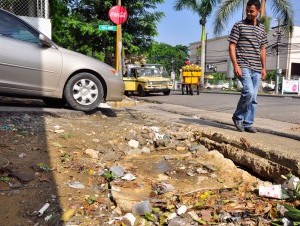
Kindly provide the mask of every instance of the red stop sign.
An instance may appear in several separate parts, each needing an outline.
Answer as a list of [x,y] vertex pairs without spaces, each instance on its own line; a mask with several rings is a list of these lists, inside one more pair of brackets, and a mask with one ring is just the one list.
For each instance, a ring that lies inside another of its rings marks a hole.
[[126,8],[122,6],[116,6],[112,7],[109,11],[109,16],[112,21],[116,24],[121,24],[125,22],[128,16],[128,14]]

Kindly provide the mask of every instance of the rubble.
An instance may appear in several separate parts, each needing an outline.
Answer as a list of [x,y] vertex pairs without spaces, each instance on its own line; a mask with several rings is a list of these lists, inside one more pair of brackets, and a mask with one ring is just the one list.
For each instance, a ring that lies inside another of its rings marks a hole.
[[[88,115],[77,113],[73,115],[13,114],[2,114],[0,121],[1,148],[0,171],[0,186],[1,202],[5,202],[9,206],[15,206],[9,211],[0,211],[0,216],[8,220],[10,224],[15,225],[30,221],[30,225],[54,225],[60,223],[67,225],[153,225],[207,225],[211,224],[224,225],[266,225],[278,220],[279,216],[285,216],[285,221],[294,221],[288,215],[288,211],[293,212],[294,201],[298,199],[299,181],[296,176],[288,176],[280,187],[281,191],[285,188],[293,202],[278,196],[274,199],[259,193],[259,187],[264,188],[275,185],[264,182],[238,167],[218,151],[212,141],[223,141],[222,148],[230,141],[222,135],[213,134],[210,138],[204,137],[196,126],[178,125],[137,113],[133,116],[120,111],[117,117],[104,116],[100,114]],[[284,210],[277,210],[277,206],[284,206],[288,203],[292,206]],[[244,153],[249,149],[245,141],[236,145],[244,146]]]

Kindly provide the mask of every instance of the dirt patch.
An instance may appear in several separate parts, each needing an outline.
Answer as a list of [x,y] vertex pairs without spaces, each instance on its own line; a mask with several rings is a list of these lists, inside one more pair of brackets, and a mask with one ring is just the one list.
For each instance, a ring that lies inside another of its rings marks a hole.
[[[160,206],[164,211],[172,204],[184,203],[188,206],[194,206],[202,193],[208,191],[223,191],[214,193],[227,198],[235,193],[234,200],[241,199],[245,200],[245,191],[254,196],[253,190],[258,180],[249,174],[237,168],[230,160],[226,159],[216,151],[209,151],[204,147],[200,145],[194,134],[197,130],[190,126],[174,124],[131,111],[124,110],[107,110],[89,115],[78,112],[68,114],[18,113],[1,113],[0,122],[0,195],[1,203],[5,203],[5,208],[0,208],[0,219],[4,219],[7,225],[61,225],[63,220],[75,225],[104,225],[116,217],[121,216],[130,211],[129,202],[123,201],[133,201],[131,205],[139,201],[151,200],[153,206]],[[136,177],[135,181],[122,180],[114,175],[109,175],[112,166],[122,166],[126,174],[130,173]],[[155,190],[161,182],[171,185],[174,189],[165,196]],[[238,192],[241,187],[245,188],[242,192],[243,196],[237,197]],[[43,212],[38,212],[45,204],[50,206]],[[217,212],[211,203],[212,213]],[[264,202],[261,206],[269,205],[269,202]],[[248,206],[257,203],[246,202]],[[172,201],[172,197],[182,197],[177,199]],[[252,205],[255,214],[259,214]],[[162,200],[159,204],[154,200]],[[214,202],[218,201],[214,195]]]
[[[88,189],[82,191],[71,188],[66,184],[75,180],[88,186],[95,182],[97,184],[96,178],[91,179],[89,176],[89,170],[97,171],[104,168],[103,161],[94,162],[83,154],[86,149],[98,149],[101,153],[102,158],[106,158],[112,160],[116,160],[123,155],[123,150],[113,149],[113,143],[120,143],[124,134],[124,128],[133,121],[139,122],[139,119],[118,114],[118,117],[109,117],[116,116],[114,112],[108,111],[102,114],[85,115],[81,113],[59,115],[55,115],[12,113],[1,113],[0,126],[0,135],[1,139],[0,148],[1,169],[0,174],[1,203],[6,203],[6,208],[1,208],[0,213],[1,219],[6,219],[7,225],[27,224],[32,225],[37,222],[44,222],[44,217],[52,213],[49,225],[52,221],[57,222],[63,210],[67,210],[69,204],[76,200],[84,200],[84,195],[95,194]],[[37,217],[37,212],[46,203],[50,203],[47,213],[41,217]],[[100,175],[97,179],[101,180]]]

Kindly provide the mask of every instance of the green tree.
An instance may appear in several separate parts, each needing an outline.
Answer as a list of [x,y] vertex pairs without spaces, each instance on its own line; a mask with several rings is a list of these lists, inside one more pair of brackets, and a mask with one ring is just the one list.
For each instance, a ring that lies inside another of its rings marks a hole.
[[276,79],[276,70],[271,70],[273,71],[269,71],[267,74],[267,81],[275,81]]
[[[106,62],[112,64],[109,60],[107,56],[110,52],[112,56],[115,51],[115,46],[116,36],[114,32],[103,32],[98,30],[99,24],[114,25],[110,20],[108,14],[110,8],[117,3],[113,0],[50,0],[51,13],[51,17],[53,25],[53,40],[63,47],[77,51],[88,55],[92,55],[104,60],[104,52],[106,55]],[[157,4],[162,3],[164,0],[123,0],[122,5],[126,7],[129,16],[126,22],[122,25],[123,39],[123,45],[127,53],[133,53],[144,52],[154,42],[154,38],[157,34],[157,24],[164,15],[162,12],[156,12]]]
[[213,84],[218,84],[219,81],[223,81],[222,82],[226,81],[226,74],[218,72],[215,72],[211,74],[213,77],[214,78],[210,80],[210,83]]
[[129,17],[128,18],[128,22],[124,23],[122,27],[124,34],[124,47],[131,53],[135,52],[140,53],[145,51],[150,46],[154,43],[154,37],[158,35],[157,29],[157,25],[160,20],[164,17],[164,13],[155,11],[157,7],[156,5],[164,2],[164,0],[143,0],[145,1],[137,0],[139,1],[133,0],[123,0],[122,3],[126,8],[128,12]]
[[[99,19],[94,20],[89,17],[81,14],[77,12],[78,8],[79,7],[75,7],[75,1],[59,0],[50,1],[51,13],[52,24],[53,30],[53,40],[63,47],[77,51],[87,55],[92,55],[96,56],[102,60],[104,59],[103,52],[107,49],[103,47],[108,45],[108,49],[113,43],[113,38],[109,37],[107,33],[102,33],[98,30],[98,26],[102,21],[105,25],[107,22]],[[79,0],[78,4],[82,2]]]
[[[200,23],[202,27],[201,38],[201,67],[203,71],[205,67],[205,51],[206,33],[205,28],[207,17],[212,13],[212,9],[215,5],[221,1],[222,0],[176,0],[174,6],[175,10],[179,10],[186,9],[190,10],[198,14],[201,19],[200,18]],[[204,84],[204,76],[201,76],[201,83]]]
[[161,64],[165,67],[168,72],[169,75],[171,71],[173,66],[174,71],[177,76],[178,79],[179,75],[179,71],[184,64],[185,59],[188,55],[188,46],[179,45],[173,46],[172,46],[168,44],[155,42],[147,51],[146,58],[147,56],[147,63],[157,63]]
[[[226,22],[230,18],[231,18],[233,13],[243,4],[246,4],[245,0],[226,0],[221,3],[221,4],[216,13],[214,20],[214,32],[215,34],[219,34],[224,30]],[[268,0],[268,4],[270,2],[274,16],[274,18],[278,19],[278,20],[282,21],[282,24],[286,25],[286,28],[289,32],[293,30],[294,22],[293,23],[294,12],[292,8],[291,1],[289,0]],[[267,0],[261,0],[262,7],[261,8],[261,19],[267,23],[268,23],[268,18],[266,14],[266,8]]]

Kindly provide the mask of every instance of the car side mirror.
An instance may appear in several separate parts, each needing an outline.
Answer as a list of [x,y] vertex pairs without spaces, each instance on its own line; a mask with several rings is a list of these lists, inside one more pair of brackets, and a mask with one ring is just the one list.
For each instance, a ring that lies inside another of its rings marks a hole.
[[43,34],[39,34],[39,40],[42,45],[42,46],[51,47],[52,46],[52,42],[44,35]]

